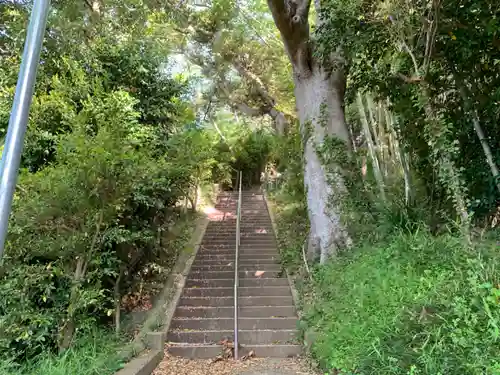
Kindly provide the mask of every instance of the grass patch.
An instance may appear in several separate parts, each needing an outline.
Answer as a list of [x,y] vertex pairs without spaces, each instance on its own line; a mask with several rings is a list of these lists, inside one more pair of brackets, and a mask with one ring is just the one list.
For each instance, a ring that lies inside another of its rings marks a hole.
[[500,330],[500,256],[497,242],[485,242],[473,249],[466,248],[460,239],[450,236],[433,237],[425,231],[412,234],[396,235],[384,245],[367,245],[357,249],[316,270],[313,284],[309,288],[309,301],[305,305],[304,324],[316,332],[311,354],[318,360],[322,368],[332,374],[427,374],[431,375],[460,374],[500,374],[500,344],[499,340]]
[[305,200],[299,200],[290,196],[285,192],[270,193],[270,200],[273,206],[272,208],[276,219],[277,231],[276,235],[278,240],[281,259],[284,266],[292,273],[297,273],[303,265],[302,247],[307,237],[308,229],[307,209]]
[[500,375],[500,252],[499,233],[491,231],[471,248],[463,239],[447,233],[437,236],[422,228],[420,211],[414,211],[401,218],[401,209],[381,214],[374,223],[373,233],[364,234],[357,247],[340,255],[329,263],[314,267],[312,282],[303,271],[302,248],[307,232],[307,212],[303,198],[290,195],[285,191],[271,194],[277,225],[281,254],[286,266],[295,272],[295,282],[300,294],[301,328],[305,334],[310,355],[314,358],[325,375]]
[[119,353],[119,349],[125,344],[126,340],[124,337],[117,338],[113,332],[101,330],[93,332],[79,337],[73,346],[62,355],[44,354],[38,356],[20,365],[5,362],[0,364],[0,374],[5,375],[107,375],[112,374],[123,367],[124,363]]

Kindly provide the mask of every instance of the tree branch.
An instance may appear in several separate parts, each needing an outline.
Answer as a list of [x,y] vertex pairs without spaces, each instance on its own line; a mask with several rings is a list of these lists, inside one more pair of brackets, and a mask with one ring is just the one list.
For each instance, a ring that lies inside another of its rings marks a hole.
[[412,84],[416,83],[420,83],[424,81],[423,77],[417,76],[408,77],[401,73],[396,73],[397,77],[403,80],[404,82]]
[[439,9],[441,2],[440,0],[433,0],[433,18],[430,22],[430,26],[427,33],[427,37],[425,49],[424,60],[422,68],[425,77],[428,73],[431,59],[434,49],[435,41],[438,28],[439,16]]
[[240,66],[239,67],[235,67],[240,75],[244,78],[251,81],[256,87],[260,97],[265,104],[260,108],[253,108],[246,104],[235,101],[231,99],[230,90],[223,82],[219,82],[218,86],[227,98],[231,106],[237,109],[244,114],[253,117],[261,116],[267,114],[274,120],[274,127],[278,134],[283,134],[288,124],[285,114],[275,108],[276,102],[274,98],[270,96],[261,80],[254,74],[237,62],[234,63]]
[[84,1],[91,11],[92,9],[93,11],[92,5],[89,0],[84,0]]
[[235,58],[232,62],[235,68],[241,76],[251,82],[256,89],[265,104],[271,107],[274,107],[276,103],[275,99],[270,95],[265,87],[264,83],[260,79],[260,78],[253,73],[247,69]]
[[308,18],[311,0],[268,0],[268,5],[270,9],[277,27],[280,32],[285,48],[296,73],[302,73],[296,70],[303,70],[310,64],[306,63],[310,60],[309,39],[309,27]]
[[251,107],[248,105],[244,103],[232,103],[234,107],[236,107],[239,111],[248,116],[252,117],[256,117],[261,116],[266,114],[266,112],[256,108]]

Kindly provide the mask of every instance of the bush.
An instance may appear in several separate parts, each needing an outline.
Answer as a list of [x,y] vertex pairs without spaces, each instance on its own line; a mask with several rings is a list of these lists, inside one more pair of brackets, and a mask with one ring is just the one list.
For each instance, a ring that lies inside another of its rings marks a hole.
[[316,332],[312,353],[326,370],[344,374],[500,374],[498,358],[500,351],[499,333],[500,313],[499,301],[500,295],[500,260],[497,243],[486,243],[471,251],[460,240],[451,236],[433,237],[424,231],[413,234],[396,235],[390,242],[377,246],[367,245],[341,257],[334,262],[318,268],[311,290],[313,298],[305,303],[305,324]]
[[127,93],[120,91],[93,96],[86,101],[71,132],[59,136],[57,146],[57,160],[37,173],[23,173],[14,204],[8,244],[0,275],[0,349],[2,357],[18,360],[32,357],[44,351],[69,349],[76,332],[89,330],[98,322],[107,320],[116,310],[120,300],[120,290],[141,266],[154,256],[160,245],[158,235],[173,218],[168,218],[168,209],[180,199],[187,181],[186,172],[172,167],[164,160],[153,158],[153,150],[137,143],[138,113],[133,110],[135,101]]
[[119,369],[123,367],[122,360],[119,355],[119,349],[124,340],[120,337],[117,338],[115,334],[106,330],[94,330],[79,338],[72,348],[68,350],[61,356],[57,356],[50,353],[45,353],[37,358],[31,360],[27,363],[21,365],[5,361],[0,364],[0,373],[4,375],[66,375],[70,374],[87,375],[110,375],[115,373]]

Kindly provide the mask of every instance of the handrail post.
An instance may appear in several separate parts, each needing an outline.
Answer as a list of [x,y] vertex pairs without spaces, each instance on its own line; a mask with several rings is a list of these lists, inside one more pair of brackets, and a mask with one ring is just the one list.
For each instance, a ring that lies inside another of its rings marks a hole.
[[242,172],[238,171],[239,181],[237,181],[238,187],[238,202],[237,207],[236,230],[235,257],[234,294],[234,358],[237,360],[239,357],[238,350],[239,352],[238,333],[238,298],[239,276],[238,272],[240,237],[240,229],[241,211],[242,189]]

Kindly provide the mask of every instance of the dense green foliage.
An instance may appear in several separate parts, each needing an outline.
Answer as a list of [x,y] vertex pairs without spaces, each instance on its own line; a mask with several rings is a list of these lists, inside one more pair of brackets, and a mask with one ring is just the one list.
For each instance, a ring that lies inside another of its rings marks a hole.
[[[500,177],[498,173],[500,133],[500,6],[494,0],[420,1],[322,0],[318,22],[312,19],[311,60],[332,71],[330,55],[339,52],[345,60],[347,79],[345,111],[352,138],[351,148],[332,135],[324,136],[314,149],[328,177],[340,174],[342,183],[334,188],[331,199],[341,201],[339,217],[355,246],[327,264],[304,267],[309,228],[304,173],[304,142],[315,136],[309,123],[296,120],[290,63],[264,0],[241,2],[222,0],[199,4],[188,1],[111,0],[65,1],[54,1],[49,18],[15,198],[5,258],[0,262],[0,360],[8,364],[0,372],[14,371],[17,364],[27,374],[62,373],[86,374],[112,372],[120,361],[111,355],[118,339],[93,340],[96,334],[113,323],[119,332],[124,299],[148,278],[166,278],[182,245],[172,240],[173,228],[196,211],[200,189],[215,182],[233,188],[237,171],[242,169],[244,187],[264,181],[275,201],[283,262],[294,274],[303,296],[304,328],[316,338],[309,349],[324,371],[333,374],[499,374],[498,242],[490,240],[499,221]],[[5,137],[31,2],[0,0],[0,136]],[[286,134],[278,136],[271,129],[286,124]],[[95,367],[81,364],[92,355]]]
[[434,236],[421,226],[418,230],[408,231],[406,227],[389,226],[392,217],[383,216],[373,234],[354,248],[322,266],[309,264],[310,274],[305,270],[302,252],[307,236],[306,204],[295,192],[289,190],[290,183],[284,183],[272,194],[277,221],[279,242],[282,256],[288,269],[295,274],[295,283],[301,293],[302,326],[307,346],[323,371],[328,374],[358,375],[369,374],[499,374],[498,366],[500,310],[498,306],[499,275],[498,233],[492,233],[489,237],[476,240],[477,244],[470,248],[461,238],[450,234]]
[[[0,271],[0,358],[21,362],[43,353],[64,351],[98,325],[109,323],[114,316],[118,330],[122,297],[135,290],[135,286],[153,274],[167,273],[175,261],[179,248],[171,248],[169,230],[182,214],[177,205],[187,199],[196,208],[198,189],[203,184],[227,180],[237,155],[220,151],[217,146],[223,141],[217,131],[197,127],[196,109],[191,103],[191,87],[185,77],[169,75],[167,57],[170,47],[167,41],[156,37],[162,15],[145,3],[124,4],[111,2],[95,10],[62,2],[56,4],[51,15],[34,97],[18,189],[15,196],[6,253]],[[1,3],[0,14],[3,20],[1,33],[0,106],[0,129],[6,130],[26,20],[29,8],[21,3]],[[256,166],[261,145],[246,129],[231,140],[240,154],[249,141],[257,148],[238,158],[242,164]]]
[[[491,161],[498,166],[500,159],[497,146],[500,141],[498,104],[500,71],[499,24],[500,7],[496,1],[377,1],[373,2],[359,1],[325,0],[322,4],[322,23],[319,29],[318,54],[324,56],[338,48],[342,49],[349,64],[348,102],[353,103],[357,92],[370,92],[393,113],[395,120],[394,126],[400,135],[403,148],[408,152],[414,177],[425,187],[422,199],[433,200],[433,220],[442,220],[442,209],[450,216],[453,209],[461,210],[463,206],[479,220],[495,211],[500,198],[499,177],[487,162],[488,156],[482,147],[487,144],[492,149]],[[384,145],[383,135],[373,128],[376,143]],[[485,136],[483,141],[474,125],[476,121]],[[351,116],[352,123],[357,120]]]
[[449,236],[434,238],[427,233],[420,232],[410,235],[400,234],[380,246],[367,245],[340,259],[335,263],[321,269],[315,274],[313,306],[307,310],[305,319],[317,333],[312,352],[326,369],[337,369],[344,374],[497,374],[499,370],[497,359],[500,348],[498,340],[498,326],[500,322],[500,312],[498,308],[499,282],[497,244],[487,242],[474,249],[466,249],[459,239]]

